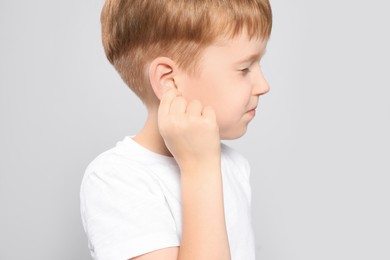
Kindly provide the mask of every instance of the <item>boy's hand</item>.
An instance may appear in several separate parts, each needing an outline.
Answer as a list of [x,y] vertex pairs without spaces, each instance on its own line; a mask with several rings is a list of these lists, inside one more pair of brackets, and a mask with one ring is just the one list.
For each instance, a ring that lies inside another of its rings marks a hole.
[[220,155],[220,144],[219,129],[216,120],[216,116],[214,110],[210,107],[203,107],[201,103],[196,100],[187,103],[186,99],[174,88],[164,94],[161,99],[158,114],[158,120],[159,130],[164,140],[167,147],[181,168],[192,167],[202,162],[209,162],[215,160],[219,161]]

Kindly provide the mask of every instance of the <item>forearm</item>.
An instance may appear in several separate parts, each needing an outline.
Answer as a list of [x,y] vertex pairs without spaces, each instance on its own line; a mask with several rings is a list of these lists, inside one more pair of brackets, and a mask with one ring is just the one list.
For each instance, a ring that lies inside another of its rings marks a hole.
[[164,94],[161,100],[158,112],[158,123],[160,133],[164,140],[166,146],[180,167],[181,177],[183,226],[181,243],[178,256],[178,260],[230,260],[230,252],[225,222],[223,196],[221,168],[221,147],[218,126],[214,110],[208,106],[204,107],[199,101],[193,100],[188,103],[175,87]]
[[222,178],[221,174],[220,163],[211,163],[208,159],[206,165],[196,164],[182,170],[181,179],[182,193],[183,227],[182,238],[178,260],[185,260],[194,259],[211,260],[219,260],[230,259],[230,252],[225,222],[223,196]]

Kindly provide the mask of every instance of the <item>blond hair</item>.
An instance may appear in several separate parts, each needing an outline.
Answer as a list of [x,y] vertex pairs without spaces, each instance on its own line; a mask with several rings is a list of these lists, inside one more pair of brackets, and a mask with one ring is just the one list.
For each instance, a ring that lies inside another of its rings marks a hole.
[[268,0],[106,0],[101,14],[102,38],[104,48],[107,58],[116,69],[126,84],[144,101],[147,97],[150,84],[145,69],[148,63],[157,57],[164,56],[173,59],[182,69],[190,72],[194,67],[200,52],[220,36],[235,37],[245,29],[250,38],[255,37],[265,39],[269,38],[272,26],[272,14],[270,5]]

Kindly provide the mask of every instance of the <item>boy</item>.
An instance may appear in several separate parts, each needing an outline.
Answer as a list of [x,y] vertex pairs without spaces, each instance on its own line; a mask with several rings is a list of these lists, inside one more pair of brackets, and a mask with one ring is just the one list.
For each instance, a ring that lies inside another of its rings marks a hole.
[[113,148],[100,155],[88,166],[81,187],[81,208],[83,224],[89,240],[89,246],[93,257],[100,260],[149,259],[204,259],[221,260],[225,259],[246,260],[255,259],[255,253],[250,214],[249,166],[244,158],[228,146],[221,144],[220,140],[238,138],[244,134],[249,123],[255,115],[259,96],[268,92],[269,87],[262,74],[259,64],[271,31],[272,18],[269,0],[106,0],[101,15],[103,43],[106,55],[126,83],[143,101],[148,111],[148,116],[143,129],[135,136],[127,137]]

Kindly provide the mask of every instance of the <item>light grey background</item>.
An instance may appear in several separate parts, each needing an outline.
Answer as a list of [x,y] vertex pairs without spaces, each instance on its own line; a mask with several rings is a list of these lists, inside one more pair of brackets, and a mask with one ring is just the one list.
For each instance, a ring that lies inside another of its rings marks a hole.
[[[271,91],[261,99],[259,112],[245,137],[229,143],[247,156],[252,164],[253,217],[257,243],[258,260],[323,260],[365,259],[390,260],[390,83],[389,76],[390,44],[388,6],[387,1],[332,0],[324,1],[302,0],[272,0],[274,15],[274,27],[272,37],[262,66],[271,86]],[[135,134],[143,124],[145,113],[143,106],[125,86],[104,56],[100,38],[99,18],[102,0],[39,0],[35,1],[0,0],[0,260],[21,259],[90,259],[79,213],[79,187],[85,167],[95,156],[114,145],[126,135]]]

